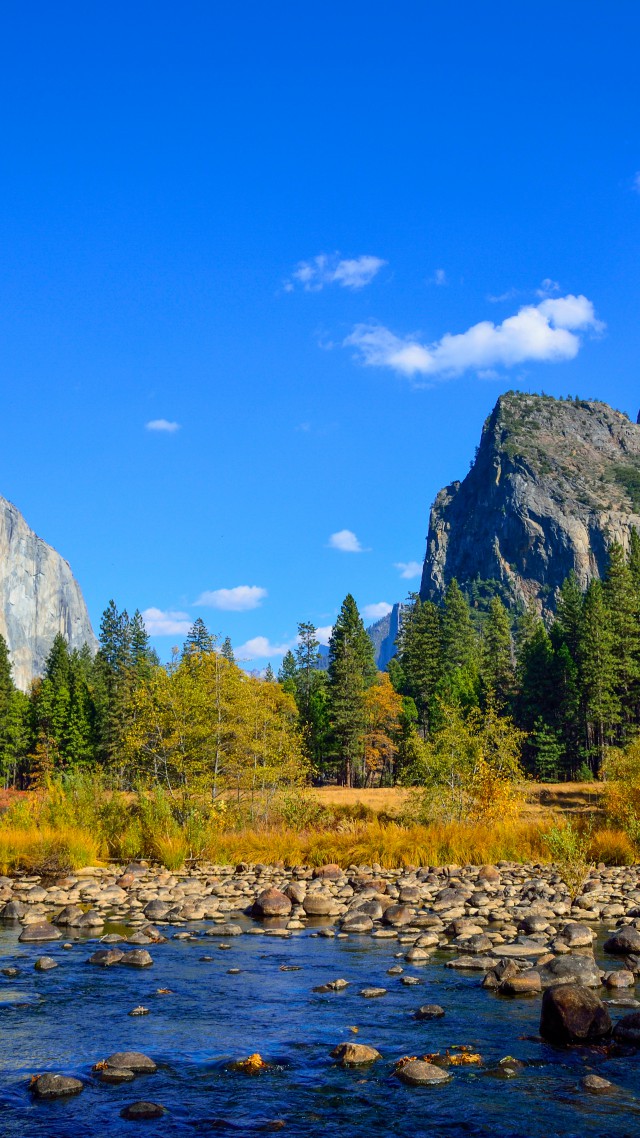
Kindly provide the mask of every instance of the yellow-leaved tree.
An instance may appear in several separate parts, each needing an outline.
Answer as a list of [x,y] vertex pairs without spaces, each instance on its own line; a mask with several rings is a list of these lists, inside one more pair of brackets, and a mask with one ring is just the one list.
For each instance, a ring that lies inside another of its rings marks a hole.
[[279,788],[304,780],[306,773],[294,699],[279,686],[247,674],[218,651],[191,652],[169,669],[156,666],[133,693],[128,728],[122,745],[130,782],[160,784],[170,797],[178,817],[183,819],[195,803],[208,808],[219,803],[248,803],[252,820],[265,813]]
[[384,780],[390,786],[394,782],[396,760],[398,753],[398,740],[401,728],[401,719],[403,708],[402,698],[394,689],[387,673],[379,672],[374,683],[365,691],[366,732],[364,740],[365,775],[365,785],[372,786],[376,781],[380,786]]

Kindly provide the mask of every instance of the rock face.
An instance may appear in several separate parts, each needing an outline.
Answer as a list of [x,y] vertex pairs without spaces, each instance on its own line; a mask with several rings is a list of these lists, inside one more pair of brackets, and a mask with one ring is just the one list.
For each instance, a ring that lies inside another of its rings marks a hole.
[[420,597],[440,602],[447,584],[454,576],[463,587],[476,580],[495,582],[506,604],[535,602],[540,610],[553,610],[559,586],[573,569],[582,587],[604,571],[608,546],[615,540],[627,548],[632,528],[640,528],[640,427],[606,404],[594,401],[557,400],[547,396],[510,392],[501,396],[485,424],[475,460],[465,479],[440,490],[432,506]]
[[42,673],[45,660],[57,633],[62,633],[71,649],[81,649],[86,642],[94,652],[97,645],[82,594],[68,564],[56,551],[33,532],[15,506],[0,496],[0,632],[4,637],[10,650],[14,681],[19,688],[27,690],[32,679]]

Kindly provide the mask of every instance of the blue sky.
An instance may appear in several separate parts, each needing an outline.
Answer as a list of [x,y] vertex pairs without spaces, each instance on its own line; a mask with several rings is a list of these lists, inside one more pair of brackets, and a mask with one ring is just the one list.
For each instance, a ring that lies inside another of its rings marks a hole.
[[153,612],[149,618],[163,657],[197,615],[239,647],[250,666],[262,667],[293,641],[299,619],[329,628],[347,590],[371,616],[418,584],[396,566],[422,562],[430,503],[440,486],[466,473],[484,419],[501,391],[512,388],[603,398],[635,417],[640,405],[640,238],[640,8],[635,0],[567,0],[555,5],[402,2],[164,3],[91,5],[62,2],[5,6],[1,51],[0,268],[0,490],[73,565],[96,626],[107,600]]

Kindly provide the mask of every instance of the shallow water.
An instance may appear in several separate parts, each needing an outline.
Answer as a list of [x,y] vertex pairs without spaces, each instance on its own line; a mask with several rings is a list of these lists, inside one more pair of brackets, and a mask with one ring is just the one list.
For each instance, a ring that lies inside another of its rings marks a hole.
[[[582,1138],[586,1135],[632,1138],[640,1133],[640,1056],[610,1058],[589,1047],[557,1051],[535,1040],[541,998],[505,999],[479,988],[482,973],[461,973],[443,966],[450,954],[436,954],[426,966],[405,966],[404,975],[420,976],[422,984],[410,988],[386,972],[402,947],[395,941],[353,937],[343,940],[312,936],[309,930],[285,940],[269,936],[209,937],[150,946],[154,967],[141,971],[122,967],[96,968],[85,963],[96,942],[78,941],[67,951],[60,944],[18,945],[19,926],[0,928],[0,966],[15,965],[22,971],[15,979],[0,977],[0,1022],[4,1030],[0,1055],[0,1130],[3,1136],[90,1138],[148,1131],[161,1136],[224,1133],[246,1135],[282,1128],[284,1135],[366,1136],[380,1134],[411,1138],[428,1135],[510,1138]],[[454,1069],[452,1081],[440,1087],[410,1088],[392,1075],[393,1061],[403,1055],[418,1055],[464,1043],[483,1054],[484,1068]],[[91,1065],[113,1052],[127,1049],[143,1051],[159,1063],[159,1072],[120,1086],[101,1084],[91,1074]],[[49,1102],[34,1102],[27,1089],[30,1074],[47,1070],[74,1075],[86,1082],[79,1097]],[[377,1046],[384,1058],[368,1069],[341,1069],[328,1055],[334,1045],[350,1040]],[[141,1098],[161,1103],[169,1111],[159,1122],[131,1123],[119,1118],[122,1107]],[[274,1067],[256,1077],[228,1070],[226,1064],[257,1051]],[[610,1079],[620,1088],[614,1095],[594,1096],[578,1088],[579,1079],[590,1071]],[[514,1079],[499,1078],[489,1070],[508,1054],[528,1063]],[[444,1020],[417,1022],[412,1013],[423,1003],[439,1003],[447,1010]],[[351,982],[346,991],[324,995],[312,993],[312,987],[340,977]],[[32,969],[36,956],[53,955],[60,967],[43,974]],[[367,1000],[357,994],[366,984],[387,987],[386,996]],[[149,1008],[151,1015],[133,1018],[126,1014],[139,1003]],[[173,995],[156,995],[156,988],[172,988]],[[627,1010],[611,1008],[613,1022]],[[286,965],[299,966],[300,971],[280,971]]]

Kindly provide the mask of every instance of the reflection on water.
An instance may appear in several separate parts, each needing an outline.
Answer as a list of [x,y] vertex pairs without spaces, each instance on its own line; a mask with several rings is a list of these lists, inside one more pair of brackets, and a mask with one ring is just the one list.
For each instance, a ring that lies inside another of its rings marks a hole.
[[[279,1130],[290,1136],[330,1133],[335,1138],[382,1134],[410,1138],[427,1135],[547,1138],[592,1135],[620,1138],[640,1133],[640,1056],[611,1058],[597,1049],[554,1050],[537,1041],[540,998],[505,1000],[479,988],[480,975],[445,969],[446,955],[436,955],[426,966],[405,966],[405,974],[420,977],[420,985],[406,986],[386,969],[397,963],[398,943],[365,938],[331,939],[304,933],[286,940],[268,936],[242,936],[223,941],[211,936],[150,946],[155,966],[142,971],[116,967],[103,970],[86,964],[95,942],[77,941],[66,951],[59,942],[37,946],[17,944],[19,929],[0,928],[1,965],[19,967],[18,977],[0,977],[0,1014],[4,1044],[0,1052],[1,1135],[83,1138],[134,1133],[142,1124],[124,1122],[119,1115],[124,1105],[143,1098],[163,1104],[168,1112],[161,1120],[143,1124],[159,1136],[223,1132],[242,1135]],[[393,1061],[404,1055],[421,1055],[464,1043],[483,1055],[484,1068],[456,1069],[449,1084],[430,1088],[407,1088],[392,1075]],[[91,1074],[92,1065],[115,1050],[145,1051],[160,1065],[158,1073],[120,1086],[99,1083]],[[29,1075],[46,1070],[78,1076],[87,1084],[78,1098],[34,1103],[27,1090]],[[335,1045],[351,1040],[376,1046],[384,1058],[370,1068],[344,1070],[328,1054]],[[613,1081],[619,1089],[614,1095],[592,1096],[578,1088],[579,1078],[592,1071]],[[229,1069],[228,1065],[257,1051],[273,1066],[255,1076]],[[416,1021],[412,1012],[424,1003],[439,1003],[447,1010],[443,1020]],[[495,1066],[508,1054],[528,1064],[515,1076],[507,1079]],[[60,967],[44,973],[35,972],[32,962],[42,953],[55,957]],[[311,989],[340,977],[351,983],[344,991],[318,994]],[[369,1001],[358,994],[364,986],[384,986],[387,995]],[[128,1013],[140,1004],[151,1014],[132,1018]],[[614,1020],[627,1009],[611,1008]]]

